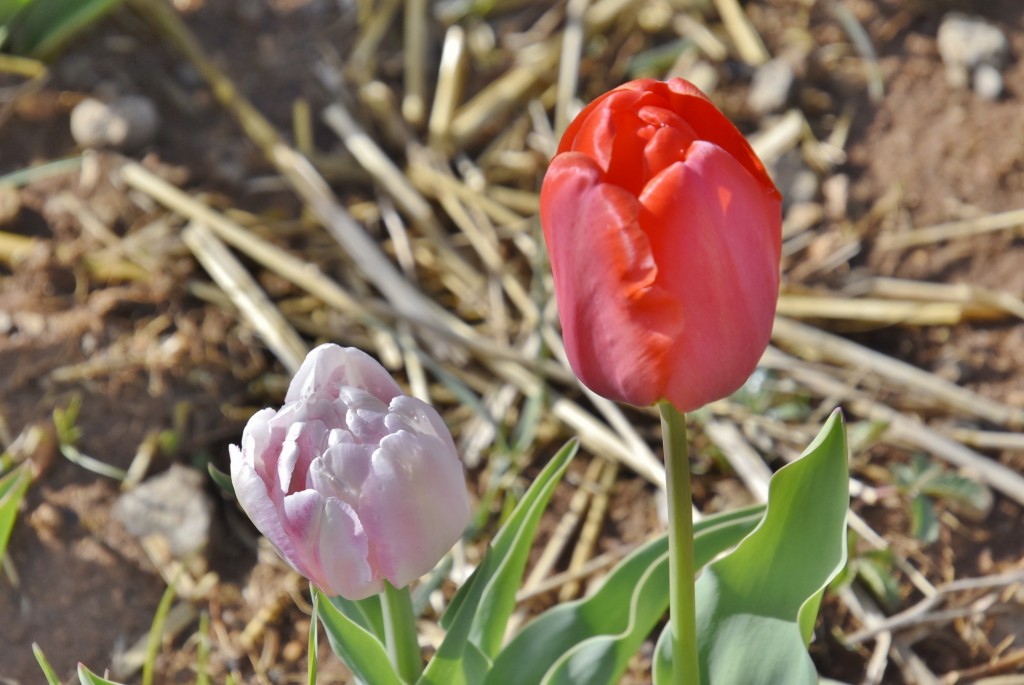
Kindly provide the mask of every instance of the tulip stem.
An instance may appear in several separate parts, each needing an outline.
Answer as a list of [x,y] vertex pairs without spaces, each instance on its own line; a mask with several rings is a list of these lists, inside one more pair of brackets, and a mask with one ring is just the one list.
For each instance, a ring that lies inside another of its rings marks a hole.
[[412,684],[417,680],[422,672],[422,661],[416,629],[415,618],[410,594],[408,588],[397,589],[388,582],[384,581],[384,592],[380,595],[382,606],[386,647],[391,662],[403,682]]
[[697,644],[695,593],[695,569],[694,564],[692,495],[685,416],[666,400],[658,403],[661,414],[666,472],[669,528],[670,626],[671,634],[673,682],[682,685],[699,685],[700,679]]

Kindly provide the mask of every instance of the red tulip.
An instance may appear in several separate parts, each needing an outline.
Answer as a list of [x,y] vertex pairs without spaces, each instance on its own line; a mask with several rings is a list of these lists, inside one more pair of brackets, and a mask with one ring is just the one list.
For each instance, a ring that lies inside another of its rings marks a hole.
[[616,88],[590,103],[568,127],[545,177],[541,193],[541,219],[550,256],[567,355],[574,371],[587,387],[608,398],[642,406],[666,399],[681,411],[689,411],[734,392],[745,382],[769,342],[779,286],[781,227],[781,197],[753,150],[732,123],[693,85],[679,78],[666,82],[640,79]]

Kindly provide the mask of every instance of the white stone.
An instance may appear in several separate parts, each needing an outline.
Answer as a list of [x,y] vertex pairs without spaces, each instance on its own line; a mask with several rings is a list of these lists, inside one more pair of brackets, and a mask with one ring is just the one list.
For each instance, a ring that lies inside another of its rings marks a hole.
[[88,148],[109,147],[124,150],[131,150],[139,148],[151,142],[159,125],[159,114],[151,99],[141,96],[123,96],[108,103],[92,98],[88,98],[79,103],[71,112],[70,123],[72,136],[78,145]]
[[948,69],[972,71],[982,65],[988,65],[999,69],[1007,62],[1009,55],[1009,43],[1004,33],[997,27],[980,18],[967,16],[960,13],[949,13],[943,20],[938,30],[937,39],[938,50]]
[[987,64],[983,64],[976,68],[973,78],[973,89],[980,96],[988,100],[997,100],[1002,95],[1004,86],[1004,80],[1002,75],[998,69],[993,66]]

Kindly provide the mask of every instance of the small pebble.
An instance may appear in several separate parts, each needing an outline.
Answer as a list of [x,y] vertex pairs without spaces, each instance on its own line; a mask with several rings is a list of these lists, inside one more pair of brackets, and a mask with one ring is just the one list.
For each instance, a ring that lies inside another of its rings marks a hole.
[[113,509],[113,515],[132,536],[141,539],[153,534],[161,535],[166,539],[172,555],[181,560],[205,547],[208,540],[213,510],[213,505],[203,487],[203,474],[197,470],[174,464],[167,471],[148,479],[138,486],[120,496]]
[[975,69],[973,80],[973,88],[976,93],[984,99],[993,101],[999,99],[1003,92],[1004,84],[1003,75],[993,66],[984,64]]
[[756,113],[765,114],[776,112],[784,108],[791,94],[795,80],[795,72],[788,60],[777,58],[759,67],[754,74],[748,96],[748,104]]
[[[982,19],[954,12],[946,15],[939,28],[937,36],[937,47],[947,71],[947,79],[952,87],[964,87],[968,84],[972,74],[985,65],[997,74],[1009,59],[1009,43],[1004,33],[996,26]],[[991,89],[992,82],[988,80],[985,85]],[[991,75],[981,77],[991,80]]]
[[109,147],[129,151],[145,146],[152,141],[159,125],[159,117],[155,104],[148,98],[136,95],[120,97],[108,103],[92,98],[85,99],[74,108],[71,114],[70,123],[72,136],[78,145],[87,148]]

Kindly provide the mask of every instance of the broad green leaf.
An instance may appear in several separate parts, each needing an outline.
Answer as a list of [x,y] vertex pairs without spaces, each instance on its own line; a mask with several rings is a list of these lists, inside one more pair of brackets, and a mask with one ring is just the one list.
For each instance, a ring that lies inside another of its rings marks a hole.
[[[565,683],[609,684],[618,682],[630,659],[668,608],[668,577],[667,536],[661,536],[635,551],[615,567],[595,593],[587,598],[559,605],[547,611],[524,628],[505,648],[496,660],[486,685],[527,685]],[[695,526],[695,566],[699,568],[747,535],[761,519],[763,507],[758,506],[707,517]]]
[[4,556],[9,538],[12,531],[21,502],[31,481],[30,464],[24,463],[0,479],[0,560]]
[[81,685],[122,685],[122,684],[103,678],[90,671],[87,667],[80,663],[78,664],[78,674]]
[[[837,409],[799,460],[780,469],[771,479],[767,509],[762,522],[731,553],[708,566],[697,581],[697,622],[702,685],[817,685],[817,676],[806,647],[822,590],[841,569],[846,561],[846,518],[848,503],[848,471],[845,432],[841,414]],[[664,661],[665,651],[658,651],[656,657]],[[657,671],[665,673],[664,662]]]
[[389,660],[385,647],[378,638],[343,613],[318,589],[314,591],[316,597],[318,612],[332,648],[337,655],[360,681],[374,685],[403,685]]
[[578,449],[578,441],[572,440],[556,454],[537,477],[493,540],[480,565],[453,599],[441,621],[447,634],[418,682],[422,685],[476,685],[481,682],[500,646],[510,617],[515,605],[515,595],[520,584],[539,521],[553,492]]
[[61,685],[61,682],[56,673],[46,658],[42,650],[37,643],[33,642],[32,647],[33,653],[47,681],[47,685]]

